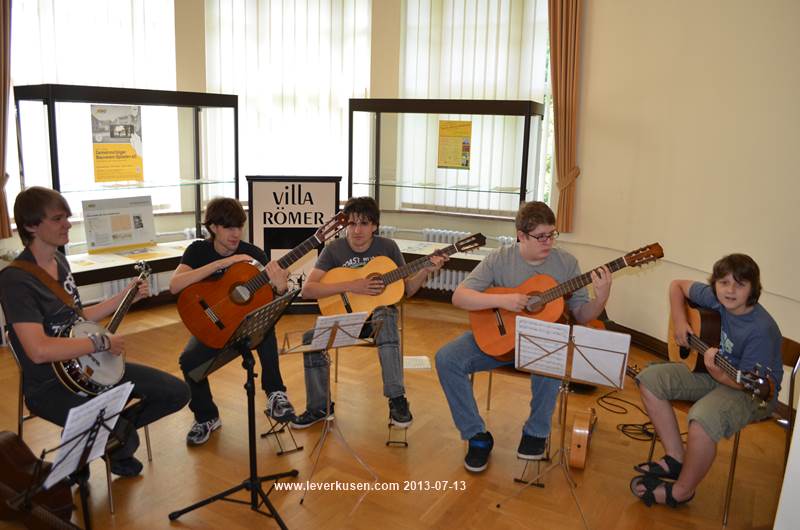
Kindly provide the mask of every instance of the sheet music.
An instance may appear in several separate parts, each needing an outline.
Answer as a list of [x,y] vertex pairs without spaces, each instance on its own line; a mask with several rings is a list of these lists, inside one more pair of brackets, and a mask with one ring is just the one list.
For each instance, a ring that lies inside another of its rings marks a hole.
[[523,316],[516,316],[515,365],[517,369],[528,371],[551,377],[561,378],[565,375],[567,356],[567,344],[569,337],[569,325],[547,322]]
[[359,335],[368,315],[368,312],[357,312],[347,314],[328,316],[318,316],[315,326],[313,339],[310,344],[313,348],[324,349],[327,347],[331,331],[334,325],[338,324],[339,329],[336,334],[332,347],[341,347],[353,345],[359,342]]
[[579,380],[595,384],[622,389],[629,350],[631,337],[627,334],[589,328],[582,326],[573,326],[573,340],[575,344],[572,367],[572,379]]
[[82,405],[70,409],[61,438],[62,442],[76,438],[72,442],[60,448],[50,474],[44,484],[46,490],[76,471],[88,436],[79,436],[91,428],[98,416],[101,410],[105,409],[103,416],[107,417],[114,416],[105,422],[108,428],[100,428],[87,461],[88,463],[104,454],[108,436],[118,420],[118,415],[123,409],[134,386],[132,381],[119,385],[93,398]]

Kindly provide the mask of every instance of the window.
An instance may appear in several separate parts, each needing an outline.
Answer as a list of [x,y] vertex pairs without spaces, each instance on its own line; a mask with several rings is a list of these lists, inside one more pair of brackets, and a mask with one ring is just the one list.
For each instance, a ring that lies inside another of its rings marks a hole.
[[[236,1],[206,0],[206,44],[207,86],[209,91],[239,95],[240,175],[347,175],[347,136],[348,98],[367,97],[370,79],[371,2],[367,0],[309,0],[302,2],[291,0]],[[209,172],[231,154],[223,150],[207,149],[212,157],[205,162]],[[240,180],[240,198],[247,200],[246,179]],[[344,185],[342,199],[347,197]]]
[[[79,2],[66,2],[55,0],[19,0],[12,3],[11,79],[14,86],[51,83],[174,90],[176,82],[174,16],[173,2],[160,0],[90,0]],[[96,188],[93,175],[90,104],[65,103],[58,105],[56,116],[61,187],[75,214],[81,211],[81,201],[87,197],[85,190]],[[142,135],[145,181],[178,181],[178,117],[176,109],[150,107],[142,109]],[[26,185],[51,186],[51,182],[46,111],[39,102],[21,102],[22,124]],[[11,206],[20,188],[15,120],[9,118],[8,169],[11,178],[6,188]],[[151,190],[155,210],[180,210],[180,190],[176,188],[156,188]],[[131,196],[131,190],[119,190],[118,196]]]
[[[547,200],[549,193],[549,160],[552,149],[550,138],[548,65],[547,0],[405,0],[403,5],[401,75],[401,97],[440,99],[517,99],[545,102],[545,123],[532,122],[528,172],[528,200]],[[516,211],[518,206],[522,151],[523,117],[400,115],[398,141],[398,181],[416,185],[397,188],[401,207],[505,215]],[[470,169],[437,169],[438,124],[439,120],[468,120],[472,122],[471,155]]]

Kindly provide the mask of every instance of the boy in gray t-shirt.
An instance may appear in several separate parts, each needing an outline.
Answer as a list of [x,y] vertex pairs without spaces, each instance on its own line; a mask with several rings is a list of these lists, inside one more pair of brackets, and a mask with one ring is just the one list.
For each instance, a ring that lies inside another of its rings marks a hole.
[[[576,259],[566,252],[552,247],[558,235],[555,226],[555,215],[544,202],[530,202],[522,205],[516,215],[517,245],[500,249],[485,258],[455,291],[452,300],[455,306],[471,311],[499,308],[514,312],[521,312],[528,302],[528,295],[514,292],[501,294],[483,292],[490,287],[516,287],[533,276],[545,274],[562,283],[581,275]],[[455,423],[463,439],[470,443],[465,461],[466,470],[478,473],[486,468],[494,442],[479,414],[469,379],[471,373],[491,370],[500,366],[513,365],[513,360],[505,361],[482,352],[472,332],[468,332],[441,348],[436,355],[437,372]],[[560,382],[556,379],[531,375],[532,393],[531,412],[522,430],[522,436],[517,453],[520,458],[534,460],[542,459]],[[574,293],[567,303],[576,321],[582,324],[593,320],[602,312],[610,292],[611,272],[603,266],[590,273],[596,297],[591,301],[584,287]]]
[[[322,252],[302,289],[302,296],[307,299],[318,299],[348,292],[374,296],[382,293],[385,287],[381,280],[368,278],[334,283],[321,283],[324,274],[335,267],[358,268],[362,267],[378,256],[388,257],[399,267],[406,263],[395,241],[375,235],[378,229],[380,212],[374,200],[370,197],[349,199],[342,210],[348,217],[346,237],[332,242]],[[399,428],[407,428],[412,422],[410,407],[405,396],[402,355],[399,346],[399,335],[397,323],[397,308],[393,306],[380,306],[373,311],[373,319],[383,321],[376,340],[383,381],[383,393],[389,400],[389,414],[391,424]],[[292,428],[300,429],[309,427],[327,417],[328,381],[327,363],[322,351],[304,353],[304,369],[307,398],[307,410],[291,423]],[[435,256],[430,258],[431,265],[405,279],[405,297],[413,296],[426,280],[429,273],[438,270],[445,261],[445,257]]]

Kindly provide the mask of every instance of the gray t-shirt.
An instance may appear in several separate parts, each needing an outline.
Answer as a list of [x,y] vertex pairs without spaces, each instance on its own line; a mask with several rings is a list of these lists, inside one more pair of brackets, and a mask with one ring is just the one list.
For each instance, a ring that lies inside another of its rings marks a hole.
[[[15,267],[7,267],[0,275],[0,299],[6,319],[9,325],[12,344],[20,359],[24,373],[25,394],[29,389],[33,391],[41,385],[55,378],[55,373],[49,363],[37,364],[32,361],[22,347],[10,325],[17,323],[41,323],[46,335],[56,337],[66,333],[80,318],[77,313],[67,306],[47,287],[36,278],[28,273]],[[79,307],[82,307],[76,284],[64,255],[57,252],[55,256],[58,266],[58,281]],[[29,249],[25,249],[18,258],[35,263],[35,259]]]
[[393,260],[398,267],[405,265],[405,261],[395,241],[379,236],[374,236],[370,246],[365,252],[357,252],[353,251],[346,239],[342,238],[335,240],[326,246],[315,264],[315,268],[326,272],[334,267],[357,268],[362,267],[377,256],[385,256]]
[[[523,260],[519,248],[519,242],[512,246],[500,248],[486,257],[469,275],[462,284],[466,288],[481,292],[491,287],[516,287],[533,276],[545,274],[555,279],[558,284],[562,283],[581,275],[576,258],[567,252],[554,247],[548,256],[541,264],[535,265]],[[573,293],[567,300],[567,305],[573,313],[580,306],[589,301],[587,289],[583,287]]]
[[781,351],[782,335],[776,322],[761,304],[756,304],[751,311],[743,315],[732,315],[718,300],[711,286],[697,281],[690,286],[689,299],[699,306],[719,312],[721,321],[721,331],[719,348],[723,355],[735,367],[743,371],[751,371],[757,363],[772,370],[772,375],[776,383],[776,396],[783,377],[783,365]]

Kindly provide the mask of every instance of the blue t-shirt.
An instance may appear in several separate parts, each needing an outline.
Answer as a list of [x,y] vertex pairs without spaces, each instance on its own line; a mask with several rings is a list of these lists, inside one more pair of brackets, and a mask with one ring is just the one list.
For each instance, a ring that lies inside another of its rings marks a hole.
[[776,384],[775,396],[780,388],[783,374],[783,367],[781,351],[782,335],[776,322],[758,302],[749,313],[742,315],[731,314],[718,300],[712,287],[706,284],[696,282],[691,285],[689,293],[690,300],[701,307],[716,311],[721,315],[721,332],[719,348],[726,359],[735,367],[744,372],[752,371],[757,363],[771,370],[771,375]]

